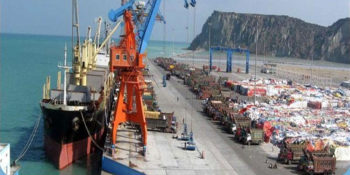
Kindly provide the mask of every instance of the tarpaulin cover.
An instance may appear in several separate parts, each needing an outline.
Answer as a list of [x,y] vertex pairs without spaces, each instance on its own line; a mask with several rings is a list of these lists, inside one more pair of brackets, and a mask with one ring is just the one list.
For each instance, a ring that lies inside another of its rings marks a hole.
[[337,159],[337,160],[344,161],[350,161],[350,147],[337,147],[335,150],[335,155]]
[[264,122],[263,131],[264,129],[265,137],[265,142],[269,142],[271,136],[273,132],[273,127],[272,127],[270,122],[269,121],[265,121],[267,122]]

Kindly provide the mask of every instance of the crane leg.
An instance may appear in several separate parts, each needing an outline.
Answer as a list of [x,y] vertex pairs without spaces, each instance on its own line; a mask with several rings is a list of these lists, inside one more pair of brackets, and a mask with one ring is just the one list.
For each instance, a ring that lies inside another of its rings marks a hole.
[[127,99],[127,109],[128,111],[132,111],[133,109],[133,98],[134,96],[133,89],[134,91],[133,86],[132,84],[127,84],[127,96],[128,94]]
[[148,145],[147,144],[147,128],[146,123],[145,123],[141,125],[141,129],[142,135],[143,140],[142,141],[144,146]]
[[142,93],[139,85],[136,85],[135,92],[136,90],[136,98],[137,116],[137,121],[140,125],[142,134],[143,140],[142,140],[145,147],[147,144],[147,127],[146,120],[145,118],[143,105],[142,100]]
[[126,106],[124,102],[124,98],[125,84],[123,81],[121,84],[120,90],[118,95],[118,99],[115,110],[114,117],[113,125],[112,130],[112,143],[115,144],[116,142],[117,131],[119,124],[126,121],[126,117],[127,117],[124,111],[126,110]]
[[[116,110],[114,116],[112,135],[112,143],[114,144],[116,143],[117,131],[119,124],[125,122],[130,121],[140,125],[141,130],[142,134],[142,141],[145,147],[147,144],[147,126],[144,111],[142,99],[142,90],[139,83],[131,82],[127,83],[124,81],[128,79],[124,77],[131,77],[129,76],[133,74],[125,74],[123,78],[122,79],[120,90],[118,97],[118,100],[116,106]],[[124,93],[126,89],[126,95],[127,103],[124,102]],[[133,110],[133,104],[136,103],[136,111]]]

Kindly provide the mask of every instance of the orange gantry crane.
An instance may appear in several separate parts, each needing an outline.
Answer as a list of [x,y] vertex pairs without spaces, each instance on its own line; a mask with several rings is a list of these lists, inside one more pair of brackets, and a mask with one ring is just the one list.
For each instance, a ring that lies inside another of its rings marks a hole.
[[143,90],[144,84],[145,86],[143,75],[141,70],[145,67],[143,60],[144,54],[140,54],[137,50],[137,48],[134,30],[134,25],[132,19],[133,16],[131,11],[124,11],[124,25],[125,35],[120,42],[118,46],[112,46],[110,49],[110,71],[113,72],[117,71],[117,81],[120,81],[120,89],[116,105],[116,109],[114,115],[113,127],[112,136],[112,143],[115,144],[116,142],[117,131],[118,125],[124,122],[130,121],[140,125],[143,138],[143,144],[147,146],[147,129],[143,106],[142,98]]
[[[142,99],[143,89],[145,85],[142,69],[144,68],[143,59],[146,56],[145,51],[150,38],[154,23],[157,19],[165,23],[164,18],[160,15],[158,13],[161,0],[149,0],[145,3],[140,1],[130,0],[127,2],[123,0],[122,7],[116,10],[111,10],[108,15],[111,21],[116,22],[118,17],[123,16],[124,20],[124,30],[125,34],[120,42],[118,46],[112,46],[110,49],[110,71],[116,73],[116,77],[120,84],[119,92],[114,115],[112,133],[112,143],[115,144],[117,137],[117,131],[119,124],[126,122],[132,122],[140,126],[142,135],[142,141],[144,145],[144,150],[147,143],[147,125],[145,117]],[[194,7],[196,3],[196,0],[191,0],[190,5]],[[185,7],[188,8],[187,0],[185,0]]]

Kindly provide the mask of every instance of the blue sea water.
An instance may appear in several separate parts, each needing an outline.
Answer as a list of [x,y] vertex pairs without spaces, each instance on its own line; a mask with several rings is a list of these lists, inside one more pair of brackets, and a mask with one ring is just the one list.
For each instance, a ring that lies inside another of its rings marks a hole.
[[[45,81],[46,76],[51,75],[51,87],[56,86],[57,64],[63,62],[64,46],[66,42],[71,49],[71,37],[55,36],[23,35],[21,34],[0,34],[0,143],[11,143],[11,161],[15,160],[22,150],[28,139],[31,133],[36,120],[41,114],[39,106],[39,102],[42,96],[42,87]],[[28,152],[19,163],[22,166],[20,174],[25,175],[57,175],[80,174],[95,174],[94,167],[91,165],[94,160],[94,156],[86,158],[91,162],[86,165],[85,160],[80,161],[73,165],[59,172],[46,158],[43,145],[43,124],[41,122],[38,132]],[[147,52],[149,58],[153,58],[157,56],[168,56],[174,53],[178,54],[184,52],[188,44],[176,42],[150,41]],[[70,50],[68,49],[68,55],[70,55]],[[165,52],[162,51],[165,45]]]

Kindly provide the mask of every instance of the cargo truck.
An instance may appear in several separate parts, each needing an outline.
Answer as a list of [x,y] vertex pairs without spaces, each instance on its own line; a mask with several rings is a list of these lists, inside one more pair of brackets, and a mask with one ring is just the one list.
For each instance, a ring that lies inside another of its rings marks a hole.
[[166,80],[170,80],[171,76],[170,72],[169,74],[168,72],[166,75]]
[[303,155],[304,155],[303,150],[306,149],[306,145],[305,142],[301,143],[286,143],[286,139],[284,139],[281,147],[280,148],[280,152],[278,155],[278,160],[286,164],[297,163],[298,163]]
[[251,122],[250,118],[246,117],[236,117],[234,118],[235,124],[237,129],[235,133],[235,138],[236,140],[245,144],[251,145],[252,144],[261,144],[263,141],[264,137],[264,133],[262,129],[254,128],[251,127]]
[[333,153],[329,153],[331,152],[327,150],[326,151],[322,150],[322,151],[312,151],[303,150],[304,154],[301,158],[299,162],[298,169],[304,171],[309,174],[333,174],[335,173],[336,163],[336,159]]
[[174,115],[174,113],[160,113],[158,117],[154,117],[154,116],[151,117],[146,114],[146,116],[147,128],[150,130],[158,130],[164,132],[172,133],[176,133],[177,129],[177,123],[176,118]]

